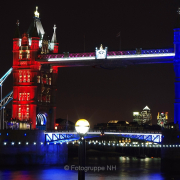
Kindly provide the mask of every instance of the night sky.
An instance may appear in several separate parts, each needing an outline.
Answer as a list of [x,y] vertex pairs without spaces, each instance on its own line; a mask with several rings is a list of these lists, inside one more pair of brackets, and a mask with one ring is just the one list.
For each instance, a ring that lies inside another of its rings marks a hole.
[[[84,52],[84,34],[85,36],[85,52],[94,52],[95,48],[103,44],[103,46],[107,46],[109,51],[113,51],[119,50],[119,38],[116,38],[116,33],[121,32],[121,50],[135,50],[135,48],[149,49],[173,47],[173,30],[176,19],[177,10],[180,4],[177,0],[153,0],[149,1],[139,0],[118,0],[104,1],[100,0],[96,1],[20,1],[5,1],[1,2],[0,11],[1,22],[0,35],[0,59],[1,63],[0,68],[0,77],[12,66],[12,40],[16,25],[17,18],[20,22],[20,30],[22,34],[27,31],[33,19],[35,6],[39,7],[40,16],[42,24],[46,33],[52,38],[54,23],[57,27],[57,37],[59,44],[59,53],[68,52]],[[174,77],[173,64],[155,64],[153,65],[143,65],[129,66],[126,68],[104,69],[89,67],[59,68],[57,103],[57,118],[66,118],[68,113],[68,119],[74,122],[80,118],[86,118],[92,126],[97,123],[106,122],[113,120],[132,121],[132,111],[141,111],[147,104],[152,111],[153,124],[157,123],[156,119],[158,111],[169,111],[169,121],[173,121],[174,105]],[[12,75],[6,81],[3,86],[3,96],[12,90]]]

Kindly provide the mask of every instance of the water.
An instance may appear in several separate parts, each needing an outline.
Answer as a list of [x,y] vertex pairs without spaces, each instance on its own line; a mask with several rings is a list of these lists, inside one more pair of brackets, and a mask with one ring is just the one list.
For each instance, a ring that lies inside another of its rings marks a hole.
[[[104,167],[106,169],[98,171],[96,170],[95,172],[91,170],[86,173],[86,180],[120,180],[118,179],[127,180],[176,180],[180,179],[180,176],[176,175],[165,175],[160,172],[161,162],[161,158],[149,158],[141,159],[130,157],[88,157],[87,160],[87,166],[93,168],[100,168]],[[64,166],[57,166],[53,167],[45,166],[40,167],[27,167],[21,168],[17,167],[2,169],[0,171],[0,180],[78,180],[78,174],[76,170],[64,170]],[[77,165],[78,159],[76,158],[71,158],[68,163],[69,169],[73,165]],[[113,169],[110,170],[107,169],[107,165]]]

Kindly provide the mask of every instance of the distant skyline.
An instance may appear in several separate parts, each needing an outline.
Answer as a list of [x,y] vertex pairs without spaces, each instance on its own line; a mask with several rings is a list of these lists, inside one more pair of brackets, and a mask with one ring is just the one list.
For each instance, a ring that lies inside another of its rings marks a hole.
[[[138,48],[146,49],[167,48],[173,47],[173,30],[176,19],[177,10],[180,3],[178,0],[157,0],[146,1],[140,0],[136,1],[132,0],[122,1],[114,0],[105,2],[103,1],[92,1],[88,3],[84,1],[74,1],[70,2],[60,1],[50,1],[47,3],[41,0],[28,2],[28,5],[22,1],[11,1],[13,2],[5,1],[1,3],[2,10],[0,12],[1,18],[0,41],[1,39],[0,48],[0,77],[12,66],[12,40],[16,25],[17,18],[20,22],[20,30],[21,34],[27,31],[33,19],[35,8],[38,5],[41,21],[43,26],[50,39],[52,38],[54,23],[57,27],[57,38],[59,45],[59,53],[68,52],[84,52],[84,34],[85,36],[85,48],[86,52],[94,52],[96,47],[101,45],[107,46],[109,51],[115,51],[119,50],[119,37],[116,37],[117,33],[121,31],[121,50],[134,50]],[[130,66],[123,68],[108,69],[89,67],[59,68],[57,91],[57,118],[66,118],[68,113],[69,120],[74,122],[81,118],[89,120],[92,125],[103,122],[107,122],[110,120],[119,120],[132,121],[134,111],[141,111],[147,104],[152,111],[153,124],[157,124],[157,112],[169,111],[169,121],[173,121],[174,105],[174,75],[173,64],[150,64],[148,65],[142,65]],[[12,76],[6,80],[3,86],[3,96],[12,90]]]

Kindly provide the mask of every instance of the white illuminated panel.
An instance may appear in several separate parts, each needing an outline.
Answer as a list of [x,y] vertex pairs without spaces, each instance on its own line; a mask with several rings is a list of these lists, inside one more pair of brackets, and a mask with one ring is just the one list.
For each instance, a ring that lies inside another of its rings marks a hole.
[[47,60],[50,61],[71,61],[74,60],[72,61],[83,60],[95,60],[95,57],[79,57],[75,58],[51,58]]
[[158,54],[143,54],[129,55],[122,55],[108,56],[107,59],[114,59],[129,58],[140,58],[155,57],[168,57],[175,56],[175,53],[160,53]]

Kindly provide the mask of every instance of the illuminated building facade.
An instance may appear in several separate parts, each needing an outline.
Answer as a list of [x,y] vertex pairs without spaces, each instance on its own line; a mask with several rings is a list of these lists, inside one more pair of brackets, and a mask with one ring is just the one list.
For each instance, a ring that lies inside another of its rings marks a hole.
[[54,26],[54,33],[51,41],[47,39],[47,37],[41,23],[37,7],[34,16],[35,14],[33,21],[28,30],[27,33],[20,35],[19,26],[19,20],[17,23],[16,31],[14,35],[13,42],[13,94],[12,115],[13,121],[14,119],[18,123],[24,124],[19,129],[27,129],[30,125],[31,129],[54,129],[55,120],[56,116],[56,106],[55,102],[56,88],[56,82],[58,70],[57,66],[46,65],[42,65],[36,61],[38,54],[58,53],[58,44],[56,38],[56,26]]
[[133,112],[133,122],[137,122],[140,126],[141,125],[145,124],[152,125],[152,115],[149,107],[147,106],[144,107],[142,112]]
[[165,112],[163,112],[159,113],[158,111],[157,120],[158,122],[157,123],[159,126],[164,127],[165,124],[167,124],[168,118],[168,112],[163,113]]

